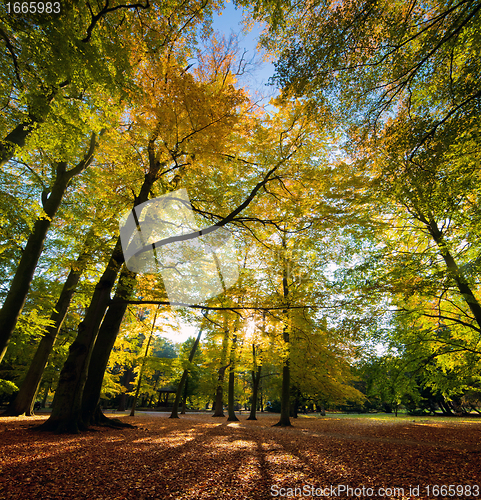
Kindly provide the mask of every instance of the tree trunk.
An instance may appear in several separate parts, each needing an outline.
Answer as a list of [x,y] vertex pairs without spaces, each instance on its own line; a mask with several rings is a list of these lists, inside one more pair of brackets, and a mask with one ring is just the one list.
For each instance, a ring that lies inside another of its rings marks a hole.
[[221,365],[218,371],[218,380],[216,389],[215,400],[215,409],[213,417],[224,417],[223,406],[223,387],[225,371],[230,364],[225,364],[227,358],[227,354],[229,337],[229,330],[227,321],[227,317],[224,313],[224,333],[222,347],[221,361]]
[[433,218],[431,218],[427,223],[428,229],[433,239],[437,245],[444,260],[448,271],[448,275],[453,279],[457,286],[466,303],[470,309],[479,327],[481,328],[481,305],[476,298],[469,285],[451,254],[442,234]]
[[[102,276],[97,284],[90,304],[84,319],[79,325],[77,338],[70,347],[68,358],[63,367],[54,399],[52,413],[49,419],[39,428],[45,430],[54,430],[58,432],[72,432],[76,433],[87,428],[82,418],[82,401],[90,360],[102,320],[110,303],[110,294],[124,260],[121,241],[119,237],[108,264]],[[154,148],[154,140],[150,140],[149,148],[150,172],[146,174],[141,190],[134,203],[134,207],[147,201],[151,190],[157,178],[161,165],[155,158]],[[126,304],[112,304],[117,311],[117,306],[126,308]],[[123,313],[116,318],[110,318],[121,322]]]
[[83,391],[85,385],[90,358],[100,325],[110,300],[110,292],[113,286],[123,260],[123,255],[121,243],[119,238],[106,269],[96,287],[91,302],[84,319],[79,325],[77,338],[70,347],[69,354],[60,374],[60,378],[54,397],[52,415],[40,428],[46,430],[56,430],[60,432],[78,432],[86,429],[86,425],[81,420],[81,407]]
[[[172,412],[169,418],[179,418],[178,413],[178,409],[184,385],[186,383],[188,375],[188,370],[184,369],[179,385],[177,389],[174,403]],[[191,349],[188,360],[189,360],[189,363],[192,363],[202,334],[203,329],[202,324],[197,336]]]
[[56,177],[50,192],[45,191],[42,195],[42,203],[45,214],[35,222],[33,230],[29,238],[14,276],[0,313],[0,363],[4,356],[19,317],[24,307],[37,264],[43,249],[44,242],[52,220],[59,208],[70,181],[74,176],[80,174],[93,160],[96,144],[96,135],[92,134],[89,150],[81,162],[75,167],[67,171],[67,162],[61,162],[57,164]]
[[42,402],[42,408],[45,408],[46,406],[47,401],[48,397],[51,387],[51,382],[49,382],[49,383],[46,387],[46,388]]
[[281,412],[280,419],[276,426],[291,426],[290,417],[289,401],[290,399],[290,374],[289,359],[286,359],[284,363],[283,370],[282,384],[281,401]]
[[235,414],[235,371],[237,335],[234,332],[231,351],[230,362],[229,374],[228,391],[228,421],[237,421],[239,420]]
[[6,410],[5,415],[17,416],[24,414],[31,415],[35,396],[38,390],[44,370],[56,339],[65,318],[73,296],[81,276],[91,255],[90,250],[91,239],[94,231],[90,231],[85,242],[84,249],[71,269],[58,300],[50,317],[53,324],[46,329],[46,331],[39,344],[26,376],[15,399]]
[[231,367],[229,372],[228,391],[228,421],[237,421],[239,420],[235,414],[235,396],[234,392],[235,386],[235,373],[233,368]]
[[[290,399],[290,341],[289,330],[288,309],[284,309],[283,312],[284,318],[283,335],[284,345],[286,350],[283,368],[281,400],[281,413],[279,422],[274,426],[292,426],[289,415],[290,413],[289,407]],[[283,270],[283,278],[282,282],[283,288],[283,297],[286,302],[289,294],[288,275],[287,263],[284,261]],[[282,241],[284,250],[286,248],[285,233]]]
[[101,393],[101,389],[105,371],[108,365],[108,361],[120,328],[124,316],[127,308],[128,304],[119,300],[131,297],[135,287],[136,281],[136,274],[130,271],[124,266],[121,271],[117,288],[114,298],[114,302],[110,305],[103,320],[93,349],[89,366],[87,378],[82,396],[82,404],[81,408],[83,421],[87,426],[92,422],[92,418],[99,402]]
[[30,112],[27,118],[21,123],[16,126],[4,139],[0,141],[0,169],[14,157],[17,148],[23,148],[30,133],[46,120],[45,119],[50,111],[52,102],[55,98],[61,88],[65,88],[70,82],[67,81],[50,88],[47,94],[43,94],[40,101],[37,105],[35,114]]
[[180,403],[181,395],[182,397],[182,390],[187,380],[188,374],[188,370],[184,369],[179,385],[177,388],[176,396],[174,401],[173,408],[173,409],[169,418],[179,418],[178,412],[178,408]]
[[188,377],[185,382],[184,394],[183,396],[182,405],[182,409],[181,414],[186,414],[187,401],[188,387]]
[[[255,369],[251,371],[252,381],[253,387],[251,407],[250,414],[247,420],[257,420],[256,416],[256,412],[258,403],[258,396],[259,386],[261,375],[262,365],[258,365],[256,371]],[[256,366],[256,349],[254,344],[252,344],[253,353],[254,369]]]
[[[133,375],[133,371],[131,367],[125,368],[122,384],[126,389],[127,392],[130,388],[131,380]],[[128,406],[128,397],[126,392],[122,392],[117,410],[120,411],[125,411]],[[97,405],[94,410],[94,412],[96,411]]]
[[159,304],[155,312],[151,330],[142,362],[138,377],[136,392],[134,398],[131,411],[130,416],[135,416],[135,411],[137,402],[141,387],[142,379],[146,361],[155,329],[155,324],[160,306]]
[[27,137],[40,121],[31,115],[28,120],[26,120],[15,127],[0,143],[0,168],[2,167],[15,156],[15,149],[24,147]]
[[298,418],[299,403],[299,399],[300,393],[297,387],[294,390],[294,398],[293,405],[290,406],[290,416],[294,418]]

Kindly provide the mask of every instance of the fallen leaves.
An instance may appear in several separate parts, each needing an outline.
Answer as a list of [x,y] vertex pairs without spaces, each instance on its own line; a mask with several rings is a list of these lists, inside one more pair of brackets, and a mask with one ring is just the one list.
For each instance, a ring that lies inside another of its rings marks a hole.
[[301,418],[295,420],[292,428],[270,427],[278,420],[270,416],[262,416],[256,421],[242,420],[234,426],[225,419],[213,419],[210,415],[187,415],[179,420],[168,419],[165,415],[143,414],[133,418],[122,417],[125,421],[136,424],[137,428],[117,430],[102,428],[76,436],[57,435],[30,430],[29,425],[41,423],[42,417],[0,419],[0,498],[5,500],[26,499],[214,499],[247,499],[252,500],[272,498],[272,485],[282,488],[324,488],[345,483],[353,488],[403,487],[407,493],[412,485],[421,485],[419,496],[399,495],[383,498],[426,498],[424,486],[439,484],[480,484],[481,423],[452,423],[413,425],[405,420],[381,421],[359,419]]

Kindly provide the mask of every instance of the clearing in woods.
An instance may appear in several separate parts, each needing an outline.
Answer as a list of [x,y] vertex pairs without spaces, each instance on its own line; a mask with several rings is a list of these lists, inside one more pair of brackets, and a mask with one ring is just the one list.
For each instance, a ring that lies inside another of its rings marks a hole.
[[[372,416],[361,418],[332,415],[322,418],[304,416],[293,420],[293,428],[272,427],[279,417],[261,415],[257,421],[246,421],[242,414],[239,422],[227,422],[225,418],[212,418],[210,414],[188,414],[177,420],[168,419],[166,414],[140,413],[135,417],[121,416],[124,421],[134,424],[137,428],[119,430],[100,428],[78,435],[59,435],[31,430],[31,426],[44,421],[47,416],[0,418],[0,499],[7,499],[207,499],[332,498],[475,498],[481,495],[476,488],[481,482],[481,422],[476,419]],[[444,495],[436,489],[444,485],[457,487]]]

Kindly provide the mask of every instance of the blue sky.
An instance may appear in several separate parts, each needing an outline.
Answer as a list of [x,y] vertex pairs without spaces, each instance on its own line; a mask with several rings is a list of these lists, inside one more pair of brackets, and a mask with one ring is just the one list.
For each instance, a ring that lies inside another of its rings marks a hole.
[[273,75],[274,71],[274,65],[270,62],[263,60],[264,53],[259,52],[257,48],[257,40],[262,30],[260,25],[257,24],[249,33],[243,33],[242,14],[242,8],[237,9],[232,2],[226,2],[222,15],[214,15],[213,27],[215,31],[223,33],[227,38],[232,32],[238,36],[239,50],[247,50],[246,58],[249,60],[253,59],[259,63],[252,67],[252,73],[240,81],[241,84],[246,86],[253,92],[257,92],[265,96],[273,96],[276,92],[275,87],[267,86],[269,77]]

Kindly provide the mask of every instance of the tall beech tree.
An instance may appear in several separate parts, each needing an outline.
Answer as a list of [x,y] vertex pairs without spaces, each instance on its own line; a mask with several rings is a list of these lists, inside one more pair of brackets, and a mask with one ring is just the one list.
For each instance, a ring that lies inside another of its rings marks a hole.
[[134,398],[131,409],[130,416],[135,416],[135,412],[140,392],[143,379],[146,362],[148,357],[155,329],[158,312],[160,306],[157,306],[154,315],[152,322],[152,326],[146,343],[145,352],[142,357],[141,363],[136,382],[136,388]]
[[[178,385],[172,411],[169,418],[179,418],[178,413],[179,405],[183,396],[185,401],[184,391],[188,378],[189,373],[189,369],[187,366],[183,371],[180,381]],[[202,325],[193,343],[189,354],[188,361],[189,366],[193,363],[195,355],[197,351],[203,330]]]
[[[171,68],[158,80],[170,79],[172,83],[169,91],[165,89],[166,95],[159,94],[156,98],[166,100],[162,103],[154,100],[147,101],[146,109],[163,128],[159,134],[159,140],[172,160],[172,166],[164,170],[165,179],[161,179],[167,190],[179,187],[190,174],[196,179],[196,171],[202,163],[202,158],[212,158],[221,154],[230,131],[227,126],[232,125],[239,119],[234,108],[244,101],[242,92],[234,90],[231,84],[232,75],[229,76],[232,54],[228,54],[218,62],[214,58],[205,60],[206,67],[201,65],[198,72],[199,82],[189,74],[176,74]],[[107,366],[108,356],[113,345],[121,322],[134,281],[131,273],[129,293],[126,287],[120,296],[116,294],[103,322],[93,353],[96,361],[91,367],[96,373],[89,373],[83,404],[83,413],[85,418],[94,411],[95,405],[99,398],[103,372]],[[121,276],[130,273],[124,266]],[[146,123],[146,113],[142,117],[142,123]],[[212,47],[218,55],[219,47]],[[166,115],[172,122],[166,124]],[[168,183],[169,178],[173,180]]]
[[13,401],[6,410],[5,414],[15,416],[24,414],[31,415],[33,410],[34,399],[37,393],[48,358],[67,314],[72,299],[80,279],[91,257],[94,231],[92,229],[87,236],[84,248],[72,266],[50,318],[50,323],[40,341],[27,373],[21,385],[18,393]]
[[[79,391],[81,399],[80,406],[80,416],[83,427],[91,424],[109,423],[108,419],[103,416],[99,406],[102,384],[109,357],[113,347],[128,305],[126,301],[131,298],[136,282],[136,275],[123,266],[118,281],[115,294],[113,299],[116,303],[106,307],[106,311],[93,346],[91,348],[91,358],[88,363],[87,375],[84,387]],[[131,366],[127,370],[131,374]],[[115,421],[111,422],[116,425]]]
[[238,349],[237,342],[238,344],[239,326],[239,318],[235,319],[233,328],[230,355],[229,375],[228,382],[228,421],[237,421],[239,420],[235,414],[235,378],[236,374],[235,370],[237,365]]
[[227,313],[224,313],[223,317],[222,332],[222,342],[218,364],[217,373],[217,380],[215,390],[215,396],[213,409],[214,411],[213,417],[224,417],[224,386],[225,372],[229,366],[228,359],[230,334]]
[[253,342],[252,347],[253,369],[251,370],[252,384],[251,408],[249,416],[247,420],[257,420],[256,414],[259,398],[259,388],[261,379],[262,369],[262,364],[258,360],[258,348]]
[[[120,237],[117,242],[104,272],[96,287],[84,319],[79,326],[77,338],[71,346],[69,352],[69,356],[61,372],[58,386],[56,390],[51,417],[42,427],[47,430],[52,429],[59,431],[65,430],[75,432],[85,427],[81,420],[81,406],[83,390],[87,376],[88,366],[99,328],[110,301],[110,292],[114,285],[124,260]],[[134,207],[147,201],[149,193],[165,164],[156,158],[154,146],[157,135],[154,131],[149,142],[149,168],[139,193],[135,198]]]
[[[207,211],[198,203],[193,207],[195,211],[216,223],[202,230],[202,235],[230,223],[244,223],[243,212],[249,208],[257,194],[269,183],[277,179],[278,172],[294,164],[293,158],[301,148],[308,128],[296,123],[302,119],[296,113],[293,126],[292,117],[287,119],[283,116],[277,128],[271,132],[266,127],[271,123],[268,118],[265,125],[254,120],[245,124],[235,134],[224,126],[232,120],[246,119],[248,106],[239,107],[244,98],[242,93],[234,90],[230,69],[233,65],[232,56],[219,58],[219,52],[226,49],[221,45],[213,45],[212,56],[205,58],[196,75],[203,81],[208,82],[200,88],[209,96],[209,100],[199,92],[196,101],[191,101],[189,92],[197,92],[191,75],[182,73],[180,81],[174,72],[169,75],[176,90],[183,78],[189,84],[188,88],[184,87],[180,98],[172,96],[172,102],[183,102],[186,107],[188,120],[184,123],[177,116],[186,112],[173,109],[165,115],[159,105],[151,105],[151,117],[167,128],[164,134],[158,132],[170,156],[176,160],[172,168],[166,168],[165,173],[176,172],[173,181],[189,188],[195,188],[198,193],[203,191],[196,185],[205,174],[205,168],[202,159],[204,154],[210,161],[217,157],[218,161],[211,170],[214,179],[223,185],[227,180],[218,176],[224,170],[233,176],[238,169],[246,175],[245,166],[251,166],[253,171],[248,174],[248,179],[254,186],[246,197],[242,184],[236,183],[236,191],[233,185],[229,194],[235,194],[230,202],[232,210],[227,216],[213,213],[211,209]],[[105,341],[97,339],[98,350],[103,361],[95,364],[96,376],[87,381],[87,386],[94,382],[98,402],[101,384],[100,375],[107,365],[105,352],[109,352],[114,342],[128,299],[116,298],[107,313],[106,319],[111,317],[115,328],[105,330]],[[259,152],[257,147],[268,142],[270,136],[276,137],[278,142],[273,153]],[[188,124],[186,135],[182,137],[177,129],[166,126],[165,116],[176,120],[173,124],[181,129]],[[194,102],[196,107],[200,101],[211,111],[206,115],[201,108],[191,108]],[[255,136],[251,144],[244,146],[246,132]],[[93,411],[94,398],[89,396],[90,403],[84,410],[88,413]],[[231,106],[237,106],[242,115],[232,114]],[[178,237],[182,239],[198,237],[199,233]],[[142,123],[149,124],[148,113],[142,116]],[[214,185],[204,187],[208,198]],[[190,140],[189,147],[199,149],[187,149],[186,138]],[[164,241],[168,243],[175,241],[174,237]],[[180,164],[183,155],[189,158]],[[264,172],[259,174],[259,167],[264,168]],[[119,313],[110,315],[110,309]],[[243,151],[249,160],[242,158]],[[225,367],[221,365],[221,377]],[[212,73],[207,70],[213,68]],[[163,296],[160,302],[165,301]]]
[[286,308],[282,310],[282,317],[281,321],[282,329],[283,355],[282,378],[281,403],[281,412],[279,421],[275,426],[291,426],[290,417],[291,372],[290,369],[290,344],[291,322],[289,306],[291,298],[289,295],[291,283],[290,282],[290,277],[288,273],[288,262],[286,258],[287,240],[286,230],[284,230],[281,237],[282,260],[281,265],[282,278],[281,279],[281,287],[282,305]]
[[[285,89],[297,94],[312,97],[319,105],[334,108],[341,124],[352,124],[362,128],[364,138],[379,130],[388,116],[397,114],[397,105],[406,98],[412,111],[424,118],[423,132],[410,150],[410,158],[414,161],[418,150],[436,135],[441,137],[455,127],[458,120],[475,122],[481,96],[479,80],[474,76],[479,74],[481,62],[479,55],[481,43],[478,27],[481,14],[481,4],[476,0],[453,2],[393,2],[383,1],[371,5],[359,0],[339,1],[332,1],[310,4],[297,4],[283,11],[286,15],[282,23],[277,22],[269,5],[258,5],[257,16],[272,20],[271,35],[265,42],[280,49],[281,57],[277,64],[277,80]],[[301,15],[304,22],[297,22]]]
[[80,174],[93,162],[95,151],[98,145],[97,134],[92,133],[88,149],[81,161],[69,170],[67,161],[60,161],[54,165],[55,176],[51,186],[42,193],[42,204],[44,212],[37,220],[29,237],[16,271],[15,275],[11,281],[10,288],[0,311],[0,361],[4,357],[8,344],[26,300],[28,292],[51,222],[58,210],[71,180],[76,176]]
[[441,372],[458,357],[449,349],[478,350],[473,338],[479,335],[479,246],[476,240],[479,233],[479,174],[479,112],[481,89],[478,75],[481,67],[479,26],[481,6],[478,0],[455,2],[366,2],[351,0],[292,5],[279,23],[279,10],[262,3],[257,4],[257,15],[273,22],[266,43],[281,50],[276,79],[286,92],[308,99],[316,106],[334,111],[332,116],[345,134],[345,151],[355,175],[364,178],[369,196],[373,221],[378,223],[375,242],[365,240],[364,255],[359,251],[359,276],[367,279],[354,281],[352,303],[362,295],[370,302],[377,295],[378,303],[398,307],[401,314],[411,314],[413,323],[419,325],[418,340],[437,348],[430,353],[442,364],[435,366]]
[[[2,7],[2,27],[0,35],[6,49],[2,54],[2,69],[7,83],[1,88],[6,120],[1,123],[0,160],[2,166],[24,149],[30,151],[35,144],[36,136],[45,137],[53,130],[70,130],[70,135],[89,128],[97,131],[117,120],[121,100],[127,100],[131,94],[142,92],[134,83],[136,57],[140,46],[152,52],[167,47],[179,38],[193,42],[196,36],[189,28],[189,23],[202,21],[213,12],[207,2],[183,2],[171,5],[157,5],[152,10],[148,0],[145,4],[139,3],[97,6],[98,11],[94,12],[88,2],[81,2],[63,10],[60,16],[44,16],[39,20],[34,17],[7,15]],[[2,325],[0,332],[0,362],[3,357],[25,299],[51,219],[57,211],[66,188],[71,178],[81,172],[92,160],[96,136],[92,135],[91,150],[77,168],[67,170],[68,160],[64,156],[56,154],[56,175],[41,197],[46,217],[40,217],[26,247],[0,314]],[[49,145],[58,138],[50,136],[45,142]],[[101,22],[104,29],[98,30]]]
[[[214,148],[207,151],[210,156],[222,145],[222,137],[239,118],[236,109],[244,99],[242,92],[237,91],[230,85],[225,85],[226,79],[220,73],[215,79],[208,75],[206,82],[196,82],[192,75],[167,64],[163,76],[169,84],[153,90],[161,93],[156,96],[152,95],[143,106],[147,113],[139,112],[141,127],[133,129],[133,136],[140,140],[143,128],[151,130],[146,147],[149,168],[139,192],[135,197],[134,207],[147,201],[156,181],[164,176],[170,176],[175,187],[180,176],[189,167],[188,158],[201,158],[207,144]],[[63,369],[55,397],[52,415],[44,428],[51,428],[76,430],[82,427],[80,409],[89,361],[104,314],[110,302],[110,292],[121,268],[124,259],[119,238],[106,270],[99,282],[84,320],[79,327],[79,334],[71,348],[70,355]],[[105,317],[113,326],[104,329],[105,335],[97,345],[103,350],[108,342],[112,346],[126,307],[126,299],[133,289],[127,276],[130,272],[125,269],[121,276],[124,289],[123,302],[114,303]],[[248,205],[258,191],[267,181],[273,172],[269,172],[266,178],[254,190],[244,203]],[[225,224],[243,209],[243,204],[220,224]],[[209,100],[208,92],[216,96],[216,100]],[[199,99],[208,109],[199,107]],[[156,70],[158,77],[163,75]],[[164,187],[169,185],[164,180]],[[130,276],[131,284],[134,277]]]
[[[364,152],[357,155],[358,164],[372,173],[372,192],[382,190],[382,195],[378,197],[378,213],[384,213],[384,221],[391,220],[390,229],[379,232],[377,248],[363,266],[372,293],[391,294],[391,300],[398,310],[394,316],[392,332],[386,335],[386,342],[398,349],[402,339],[407,345],[400,351],[404,362],[412,366],[418,361],[417,371],[428,360],[433,369],[423,370],[425,382],[443,387],[440,374],[445,373],[444,387],[448,387],[454,369],[461,373],[465,367],[473,367],[473,359],[478,356],[479,318],[479,251],[476,234],[480,231],[477,204],[480,178],[477,169],[480,151],[472,129],[460,134],[467,122],[460,121],[451,134],[433,138],[429,145],[418,151],[416,160],[421,168],[417,168],[407,159],[409,152],[419,139],[418,132],[424,130],[424,119],[411,112],[401,109],[398,115],[386,124],[385,130],[373,141],[365,142]],[[405,335],[409,327],[399,328],[399,323],[412,325],[415,335]]]

